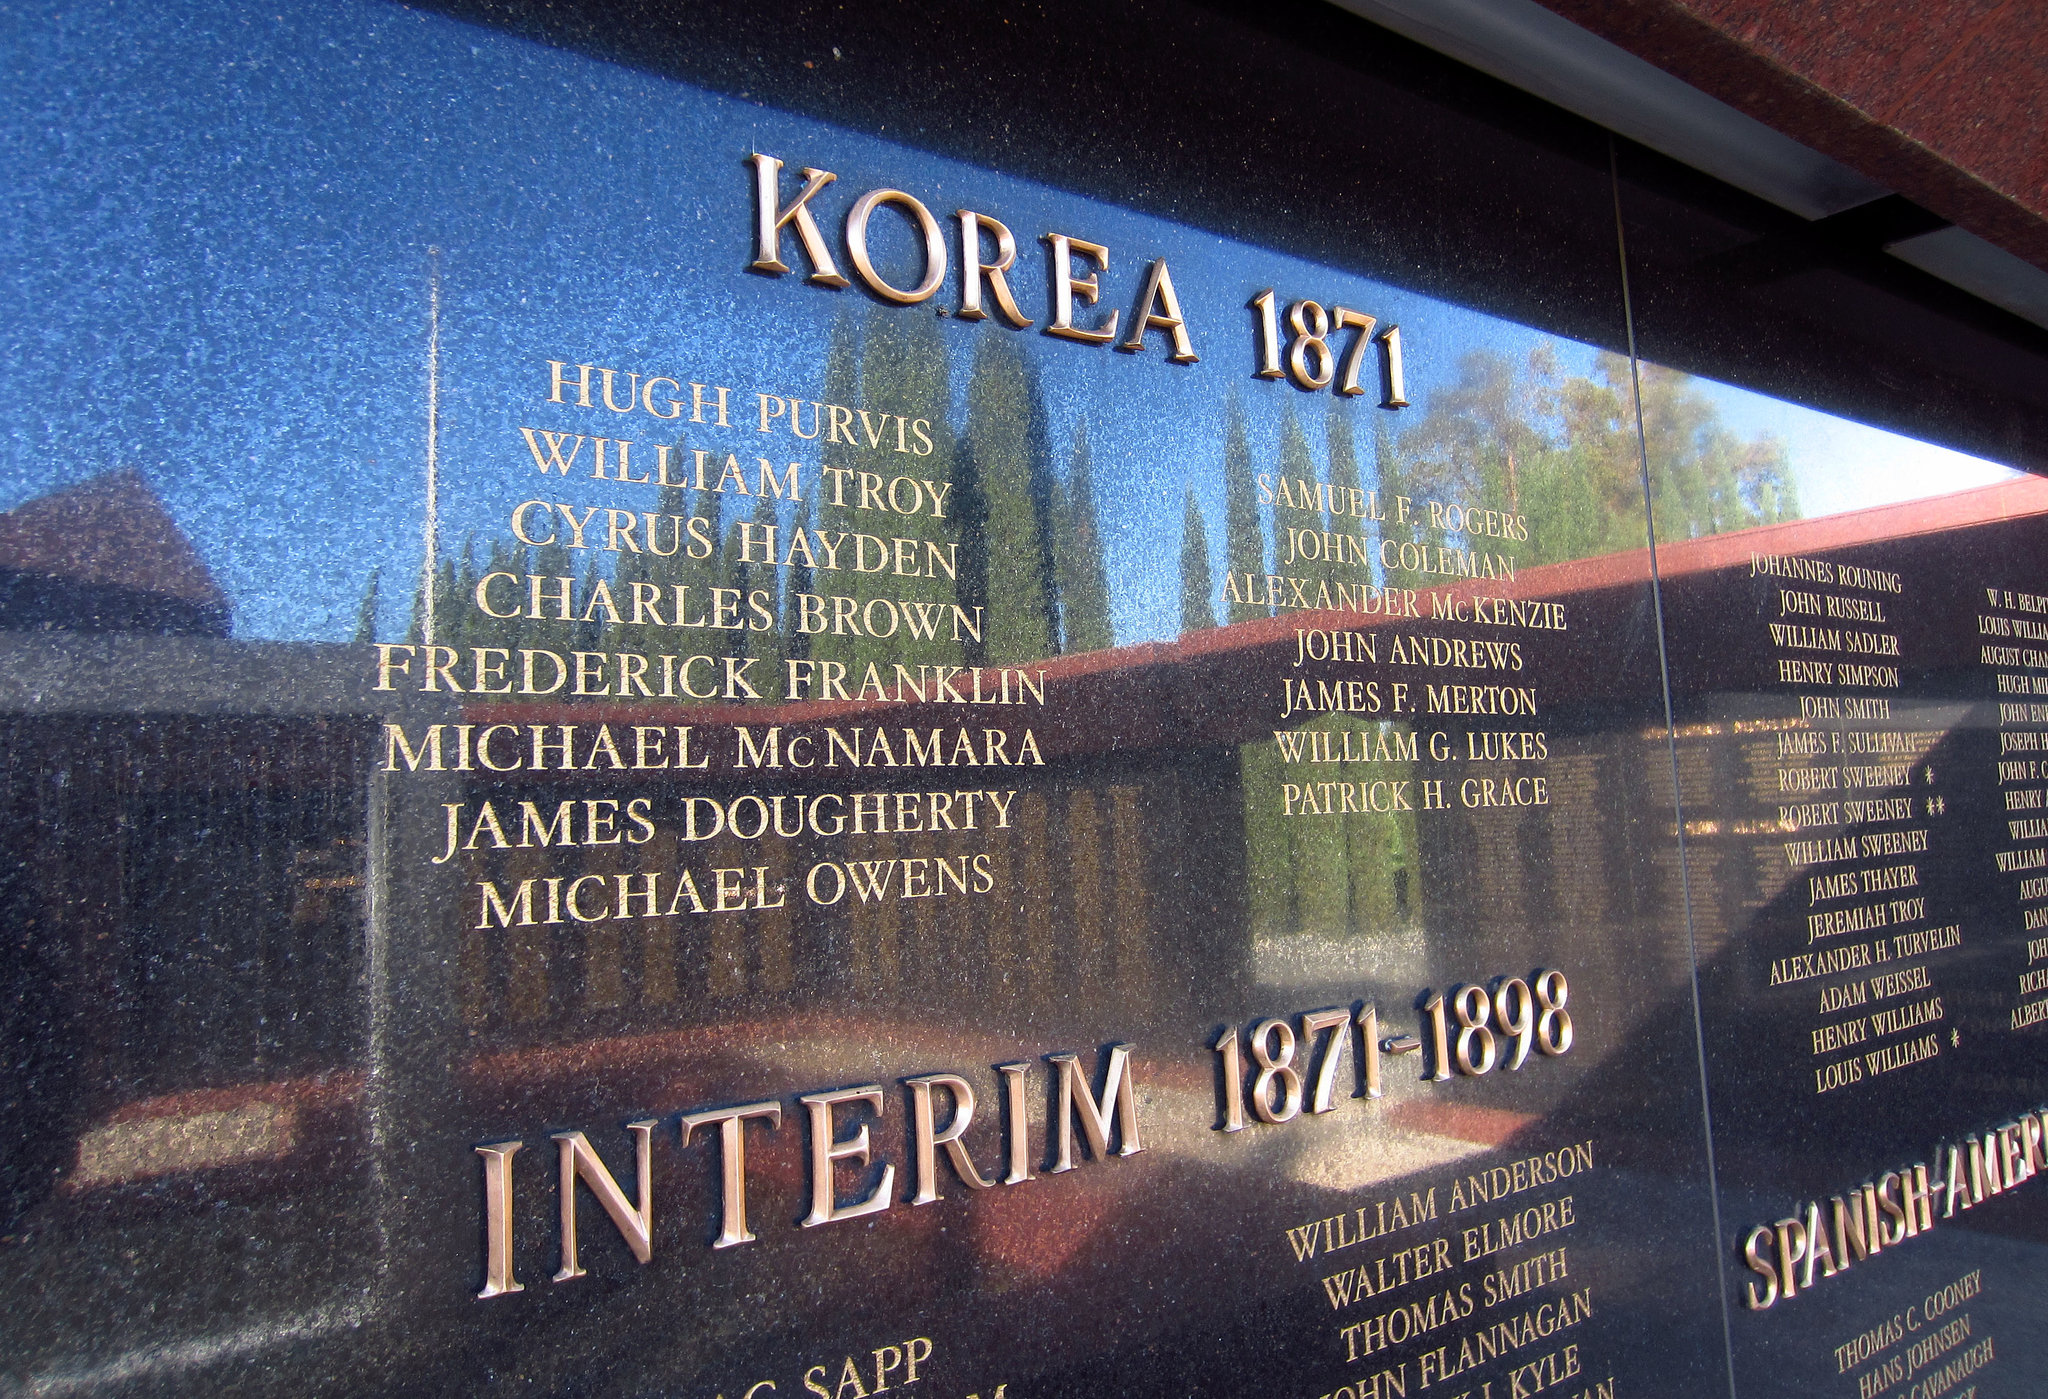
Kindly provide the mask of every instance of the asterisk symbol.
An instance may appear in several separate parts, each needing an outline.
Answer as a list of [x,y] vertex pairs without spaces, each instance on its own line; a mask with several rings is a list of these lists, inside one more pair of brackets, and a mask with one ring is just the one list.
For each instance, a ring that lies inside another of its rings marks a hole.
[[1951,1029],[1951,1040],[1952,1048],[1960,1045],[1960,1031]]

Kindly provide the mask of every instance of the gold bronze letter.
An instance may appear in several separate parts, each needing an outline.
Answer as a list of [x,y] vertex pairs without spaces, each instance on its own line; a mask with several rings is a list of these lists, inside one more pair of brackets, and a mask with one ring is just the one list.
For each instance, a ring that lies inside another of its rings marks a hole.
[[808,1109],[810,1130],[811,1211],[800,1223],[806,1228],[883,1211],[890,1207],[894,1175],[894,1165],[885,1164],[877,1186],[865,1199],[841,1209],[836,1202],[835,1164],[842,1159],[867,1164],[871,1151],[868,1125],[862,1124],[853,1136],[842,1142],[835,1139],[833,1107],[844,1102],[869,1102],[879,1118],[884,1109],[884,1092],[878,1084],[859,1087],[804,1095],[800,1099]]
[[1755,1281],[1748,1282],[1745,1289],[1745,1305],[1752,1311],[1763,1310],[1775,1304],[1780,1294],[1778,1275],[1771,1259],[1771,1252],[1775,1237],[1774,1231],[1768,1226],[1757,1226],[1746,1239],[1743,1252],[1749,1268],[1765,1280],[1761,1291]]
[[651,1134],[656,1121],[648,1120],[626,1124],[636,1139],[638,1205],[629,1204],[612,1175],[580,1130],[553,1134],[559,1148],[561,1267],[551,1280],[558,1282],[585,1275],[578,1263],[575,1187],[579,1177],[589,1188],[642,1265],[651,1260]]
[[[846,227],[847,246],[854,266],[863,283],[878,296],[897,304],[917,304],[929,298],[943,282],[947,263],[946,245],[937,221],[923,203],[902,190],[875,189],[861,196],[848,213]],[[883,279],[872,264],[867,242],[867,227],[875,207],[888,202],[906,209],[919,228],[925,246],[925,275],[911,291],[898,290]]]
[[1148,330],[1156,328],[1168,331],[1174,350],[1167,358],[1174,363],[1194,363],[1199,359],[1193,351],[1174,287],[1164,257],[1152,263],[1138,301],[1128,338],[1116,347],[1123,352],[1136,353],[1144,350],[1144,337]]
[[793,223],[800,242],[813,268],[806,280],[830,287],[846,287],[848,282],[835,266],[827,244],[807,205],[814,195],[837,178],[833,173],[807,167],[801,170],[808,184],[787,207],[779,203],[779,176],[783,164],[778,158],[758,153],[751,156],[756,178],[756,256],[749,269],[775,275],[785,274],[792,269],[781,260],[781,230]]
[[748,1229],[746,1206],[745,1176],[744,1122],[753,1118],[765,1118],[771,1130],[779,1127],[781,1105],[773,1100],[685,1115],[680,1120],[680,1144],[687,1146],[694,1129],[716,1123],[720,1126],[722,1157],[722,1210],[721,1231],[713,1243],[714,1248],[728,1248],[757,1239]]
[[486,1278],[484,1287],[476,1296],[482,1299],[524,1290],[514,1277],[511,1244],[510,1212],[512,1187],[510,1165],[512,1156],[523,1146],[522,1142],[510,1141],[474,1148],[483,1159],[485,1198]]
[[[1012,232],[998,220],[960,209],[962,288],[961,302],[956,314],[960,319],[979,320],[988,316],[982,305],[982,282],[986,278],[998,312],[1016,328],[1027,328],[1033,321],[1021,313],[1007,284],[1005,274],[1014,265],[1017,250]],[[981,260],[981,232],[985,228],[996,238],[997,260],[991,264]]]
[[[973,1189],[987,1189],[993,1183],[982,1178],[960,1140],[975,1115],[975,1097],[971,1086],[957,1074],[939,1073],[905,1080],[911,1091],[915,1146],[914,1157],[918,1185],[912,1205],[928,1204],[940,1198],[937,1186],[936,1148],[943,1146],[955,1171],[964,1184]],[[943,1131],[934,1131],[933,1086],[944,1086],[953,1096],[954,1108],[950,1121]]]
[[1062,235],[1049,233],[1043,236],[1051,251],[1051,287],[1053,302],[1053,320],[1044,333],[1086,343],[1107,344],[1114,340],[1121,312],[1112,310],[1106,320],[1093,330],[1077,328],[1073,325],[1074,302],[1077,292],[1086,304],[1097,303],[1100,292],[1098,279],[1094,274],[1084,278],[1073,275],[1073,254],[1077,252],[1095,262],[1098,268],[1106,271],[1108,264],[1107,247]]
[[1074,1053],[1046,1055],[1059,1073],[1055,1163],[1050,1169],[1053,1174],[1073,1169],[1073,1123],[1078,1114],[1090,1151],[1098,1160],[1107,1158],[1110,1117],[1115,1116],[1120,1143],[1116,1154],[1127,1156],[1143,1150],[1139,1137],[1136,1102],[1129,1061],[1131,1045],[1118,1043],[1110,1048],[1104,1071],[1104,1085],[1099,1099],[1092,1095]]
[[1027,1062],[997,1065],[997,1071],[1004,1079],[1005,1099],[1009,1120],[1007,1136],[1008,1169],[1002,1183],[1012,1185],[1032,1179],[1028,1159],[1028,1117],[1026,1101],[1026,1075],[1030,1066]]

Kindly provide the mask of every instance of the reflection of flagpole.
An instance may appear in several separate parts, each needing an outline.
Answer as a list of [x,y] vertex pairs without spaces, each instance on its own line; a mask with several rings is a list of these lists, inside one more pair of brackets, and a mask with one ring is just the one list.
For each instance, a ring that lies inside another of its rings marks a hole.
[[423,556],[421,638],[423,644],[434,643],[435,630],[438,511],[437,453],[438,435],[438,345],[440,308],[439,249],[429,247],[429,331],[427,351],[427,414]]

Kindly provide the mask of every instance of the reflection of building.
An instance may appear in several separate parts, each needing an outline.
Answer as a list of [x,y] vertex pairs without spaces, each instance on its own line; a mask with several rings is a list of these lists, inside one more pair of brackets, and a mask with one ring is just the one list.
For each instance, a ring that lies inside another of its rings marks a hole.
[[[186,991],[226,1009],[248,998],[229,971],[241,961],[201,926],[210,912],[223,925],[254,926],[245,903],[164,897],[177,882],[211,878],[225,888],[243,883],[240,865],[265,843],[236,839],[228,822],[207,818],[189,789],[213,789],[212,808],[239,821],[263,820],[241,783],[220,791],[221,754],[187,719],[142,732],[86,718],[10,712],[0,724],[6,751],[37,755],[34,764],[8,764],[0,821],[7,854],[0,862],[0,913],[9,929],[0,946],[0,1052],[10,1072],[1,1110],[13,1127],[0,1145],[0,1222],[38,1201],[72,1164],[81,1101],[91,1113],[120,1083],[158,1078],[189,1088],[206,1079],[189,1060],[220,1054],[235,1037]],[[124,470],[28,502],[0,516],[0,632],[88,632],[226,638],[230,608],[196,551],[139,473]],[[218,833],[207,858],[190,860],[181,835]],[[129,1014],[91,1013],[95,991],[107,994]],[[186,768],[184,782],[165,785],[158,769]],[[9,665],[10,678],[34,688],[29,667]]]
[[231,624],[230,606],[192,544],[171,517],[160,497],[136,471],[108,473],[71,488],[32,500],[0,516],[0,631],[46,630],[227,637]]

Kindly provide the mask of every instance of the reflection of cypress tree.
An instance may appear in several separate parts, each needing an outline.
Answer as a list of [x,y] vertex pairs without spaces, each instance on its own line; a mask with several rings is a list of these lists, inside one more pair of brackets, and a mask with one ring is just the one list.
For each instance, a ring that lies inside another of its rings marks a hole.
[[[531,566],[524,546],[493,540],[482,574],[504,573],[512,575],[513,584],[496,583],[491,591],[492,604],[501,611],[520,610],[522,614],[529,601],[528,574]],[[509,653],[523,644],[525,623],[520,616],[497,618],[486,615],[478,606],[473,592],[460,602],[467,612],[467,634],[471,646],[501,648]]]
[[1042,469],[1042,414],[1034,382],[1016,345],[1006,336],[984,336],[978,344],[967,394],[967,452],[962,462],[971,472],[980,516],[978,538],[963,538],[962,555],[975,554],[986,595],[985,654],[987,664],[1015,664],[1044,657],[1052,651],[1053,626],[1048,618],[1048,603],[1056,599],[1048,572],[1050,542],[1041,510],[1049,503],[1049,474]]
[[[574,561],[561,536],[563,532],[557,531],[552,542],[536,547],[532,572],[539,578],[542,598],[538,619],[528,619],[522,628],[522,645],[564,652],[577,646],[577,629],[572,621],[561,621],[563,608],[558,600],[564,587],[573,585]],[[549,673],[544,667],[539,673],[540,680],[548,678]]]
[[[1243,745],[1240,751],[1244,787],[1250,921],[1255,937],[1300,934],[1326,939],[1370,936],[1407,925],[1420,898],[1416,836],[1413,813],[1353,813],[1289,820],[1271,795],[1291,774],[1276,741]],[[1380,722],[1330,714],[1311,721],[1305,728],[1337,734],[1349,729],[1369,742],[1378,736]],[[1375,772],[1396,780],[1410,776],[1406,763],[1377,765]]]
[[[944,485],[952,474],[950,359],[935,319],[872,313],[863,327],[859,395],[854,430],[860,441],[852,454],[854,466],[877,477],[885,490],[901,476]],[[885,538],[898,537],[919,540],[918,572],[932,576],[914,579],[895,576],[894,571],[847,575],[850,590],[865,606],[869,598],[885,597],[926,607],[905,609],[918,619],[901,621],[894,636],[865,638],[853,646],[858,672],[874,661],[888,677],[892,664],[960,663],[962,649],[952,638],[950,606],[957,600],[957,582],[933,562],[926,541],[948,555],[957,537],[950,498],[945,520],[933,516],[928,495],[915,513],[861,512],[856,529]],[[917,436],[896,426],[897,416],[909,421],[924,420],[932,449],[929,455],[917,455]],[[934,634],[920,638],[916,628],[930,621]]]
[[[909,374],[910,349],[900,317],[870,311],[862,324],[858,392],[854,398],[829,400],[867,411],[866,421],[857,412],[851,428],[856,442],[847,454],[847,465],[886,482],[898,473],[898,463],[892,462],[893,432],[888,430],[884,415],[908,411],[898,406]],[[858,602],[860,615],[866,616],[869,601],[879,597],[900,596],[903,591],[887,573],[864,573],[852,568],[857,541],[849,539],[842,552],[843,573],[836,575],[827,591],[851,594]],[[902,640],[901,634],[885,638],[861,637],[851,641],[850,671],[856,683],[868,664],[879,663],[885,675],[890,662],[897,659]],[[860,510],[849,512],[848,529],[888,538],[910,522],[900,517]],[[848,506],[860,501],[858,476],[841,487]],[[880,440],[870,440],[863,427],[883,423]]]
[[[1414,813],[1356,813],[1343,818],[1347,827],[1348,903],[1352,930],[1358,933],[1407,924],[1420,899],[1418,845]],[[1406,778],[1413,770],[1404,764],[1393,767],[1388,776]],[[1369,730],[1371,723],[1345,718],[1343,724]]]
[[1092,464],[1086,424],[1085,419],[1076,424],[1075,442],[1066,492],[1059,516],[1055,544],[1063,614],[1063,649],[1068,652],[1094,651],[1114,646],[1105,562],[1092,481]]
[[1246,850],[1247,918],[1254,942],[1294,932],[1296,924],[1293,870],[1288,823],[1275,796],[1288,772],[1274,741],[1245,744],[1239,747]]
[[[807,659],[811,656],[812,636],[798,630],[798,595],[813,592],[813,571],[800,554],[785,572],[782,605],[779,614],[783,622],[781,645],[785,656],[790,659]],[[814,519],[811,499],[807,497],[799,504],[792,523],[792,530],[810,534]],[[776,675],[778,686],[782,684],[782,676]]]
[[[814,429],[821,470],[818,479],[818,529],[835,535],[846,531],[848,538],[842,550],[851,549],[851,533],[859,529],[850,504],[858,495],[841,497],[850,503],[836,506],[825,468],[860,470],[860,455],[849,445],[827,441],[824,409],[818,409],[819,421]],[[828,343],[822,402],[851,406],[861,401],[856,340],[852,321],[843,314],[834,324]],[[808,637],[809,654],[820,661],[834,661],[849,665],[855,661],[855,638],[833,635],[829,630]],[[824,594],[851,592],[849,573],[827,572],[821,575],[818,591]],[[832,613],[828,604],[824,614],[828,620]]]
[[[1265,540],[1254,489],[1252,464],[1241,405],[1233,391],[1226,410],[1224,454],[1224,475],[1226,510],[1226,565],[1241,592],[1250,574],[1254,580],[1267,572]],[[1269,615],[1269,607],[1238,602],[1229,604],[1227,620],[1233,623]],[[1262,582],[1255,595],[1264,595]]]
[[577,650],[602,651],[606,649],[607,629],[616,621],[609,611],[596,603],[596,588],[603,575],[600,569],[600,557],[594,552],[586,564],[582,580],[573,597],[572,615],[579,619],[572,629],[573,645]]
[[[739,523],[735,521],[730,551],[732,573],[730,586],[738,590],[741,621],[748,629],[731,634],[737,645],[732,654],[756,658],[757,663],[746,672],[765,697],[780,675],[782,653],[777,570],[769,555],[779,556],[783,537],[778,529],[773,537],[779,542],[773,551],[764,543],[778,523],[777,498],[765,491],[757,498],[751,522],[755,541],[752,561],[743,561],[739,541]],[[775,627],[765,631],[752,631],[752,624],[758,621],[751,600],[755,592],[763,593],[762,605],[776,621]]]
[[750,633],[745,629],[749,614],[745,603],[751,566],[741,562],[740,513],[735,509],[732,522],[727,528],[718,562],[719,567],[718,586],[737,594],[737,616],[729,606],[724,621],[738,623],[739,630],[721,629],[712,633],[709,648],[713,654],[738,658],[748,654]]
[[416,645],[422,643],[424,632],[423,624],[426,601],[424,583],[416,580],[414,587],[414,595],[410,614],[404,639],[406,643]]
[[[1319,939],[1341,939],[1378,934],[1406,923],[1417,899],[1414,818],[1405,814],[1349,813],[1305,820],[1286,820],[1270,795],[1291,772],[1277,742],[1245,745],[1240,751],[1244,784],[1250,918],[1255,936],[1302,935]],[[1361,485],[1351,420],[1334,405],[1328,420],[1328,483],[1341,491]],[[1290,411],[1282,421],[1280,472],[1290,478],[1313,479],[1306,437]],[[1376,421],[1376,487],[1383,493],[1404,488],[1390,434]],[[1369,742],[1378,736],[1380,724],[1346,715],[1333,715],[1310,721],[1310,730],[1354,731]],[[1236,540],[1232,562],[1261,546],[1256,510],[1244,501],[1250,540]],[[1354,571],[1326,562],[1303,568],[1310,576],[1336,578]],[[1332,532],[1356,531],[1363,523],[1352,517],[1331,515],[1326,526]],[[1405,764],[1381,765],[1374,771],[1405,777]]]
[[647,541],[642,539],[640,550],[625,549],[618,554],[613,565],[612,590],[617,609],[624,620],[622,625],[608,627],[603,644],[610,651],[629,651],[653,654],[670,649],[660,628],[645,622],[634,626],[634,584],[651,584],[650,570],[651,558],[645,551]]
[[[651,514],[641,513],[640,550],[623,549],[616,555],[608,585],[619,620],[615,625],[601,605],[590,623],[564,627],[553,599],[543,603],[543,622],[493,622],[508,638],[491,644],[563,648],[569,635],[578,636],[582,646],[611,653],[636,652],[649,657],[644,683],[658,694],[662,681],[662,655],[723,654],[725,633],[681,628],[682,620],[702,621],[712,609],[711,587],[722,586],[716,549],[719,496],[706,494],[693,504],[692,494],[680,486],[659,487]],[[531,569],[542,577],[550,594],[572,565],[569,552],[554,544],[540,548]],[[528,571],[524,548],[512,548],[501,563],[495,545],[490,568],[520,575],[519,603],[529,602],[523,575]],[[598,577],[595,560],[577,589],[575,618],[590,609],[590,591]],[[642,616],[661,619],[635,622],[634,584],[652,605]],[[703,521],[698,527],[709,543],[696,543],[690,529],[693,513]],[[672,455],[688,459],[680,442]],[[501,590],[494,594],[504,607],[507,593]]]
[[1333,402],[1328,412],[1327,429],[1329,460],[1329,481],[1334,489],[1340,491],[1356,490],[1362,485],[1356,456],[1352,423],[1349,415],[1340,404]]
[[381,566],[376,566],[371,572],[359,610],[354,639],[359,644],[376,642]]
[[1066,534],[1070,521],[1068,492],[1056,476],[1047,481],[1045,501],[1038,514],[1045,528],[1049,565],[1045,573],[1047,592],[1048,633],[1051,654],[1074,649],[1070,641],[1063,642],[1061,618],[1065,609],[1066,563],[1071,543]]
[[[703,629],[681,628],[683,620],[702,622],[710,613],[712,588],[718,584],[716,545],[722,497],[715,495],[692,496],[680,487],[660,488],[656,507],[664,524],[673,524],[668,516],[681,516],[683,521],[672,540],[657,532],[657,542],[669,546],[674,552],[658,553],[649,562],[649,581],[663,588],[664,610],[672,626],[663,643],[649,649],[682,657],[691,654],[717,654],[718,646],[709,643],[718,635]],[[689,526],[693,520],[699,521],[703,542],[693,539]]]
[[[434,571],[434,597],[432,609],[434,628],[433,642],[437,645],[460,645],[458,613],[452,605],[458,583],[455,560],[444,553],[440,558]],[[415,645],[424,643],[428,608],[425,582],[423,578],[421,584],[416,588],[412,619],[408,632],[408,641]]]
[[[1356,812],[1328,818],[1284,822],[1291,845],[1290,885],[1298,930],[1328,936],[1354,935],[1398,924],[1417,893],[1413,876],[1417,865],[1412,814]],[[1344,741],[1336,736],[1349,729],[1369,742],[1378,733],[1379,723],[1346,715],[1332,715],[1310,722],[1309,728],[1331,732],[1334,744]],[[1381,764],[1374,773],[1397,781],[1411,776],[1407,764]]]
[[1391,519],[1395,514],[1392,499],[1395,495],[1405,493],[1408,488],[1396,449],[1393,430],[1387,412],[1374,415],[1374,454],[1375,488],[1378,493],[1382,511]]
[[981,665],[987,662],[985,619],[988,615],[989,589],[987,546],[988,505],[982,490],[978,456],[970,433],[955,445],[953,468],[954,489],[949,498],[960,542],[957,599],[968,616],[984,618],[983,639],[977,642],[969,632],[963,651],[966,664]]
[[1036,364],[1026,358],[1023,362],[1026,396],[1030,409],[1029,434],[1030,493],[1036,530],[1037,559],[1041,578],[1047,655],[1058,651],[1061,632],[1060,582],[1055,555],[1055,530],[1065,506],[1060,484],[1053,468],[1049,416],[1046,412]]
[[[1279,473],[1297,493],[1304,482],[1312,487],[1320,478],[1315,468],[1307,440],[1291,401],[1283,409],[1279,446]],[[1318,508],[1303,512],[1287,511],[1284,505],[1275,504],[1276,544],[1280,549],[1275,562],[1276,570],[1281,566],[1277,559],[1284,557],[1285,530],[1288,526],[1319,532],[1325,527],[1324,516]],[[1310,578],[1334,580],[1343,576],[1344,570],[1319,557],[1312,563],[1297,558],[1288,568]]]
[[[894,409],[911,419],[926,419],[933,450],[927,457],[896,455],[896,461],[910,474],[943,488],[952,477],[956,447],[951,426],[952,400],[950,348],[942,338],[936,319],[911,318],[910,356],[901,402]],[[912,642],[906,637],[905,656],[908,661],[959,664],[963,658],[961,643],[954,640],[951,609],[958,596],[957,577],[950,577],[930,561],[929,551],[920,569],[934,576],[914,586],[910,594],[919,600],[938,603],[947,614],[930,639]],[[943,521],[927,511],[908,520],[900,520],[898,533],[932,542],[957,565],[959,534],[949,493]]]
[[[1360,473],[1355,450],[1352,421],[1344,406],[1333,400],[1328,412],[1327,431],[1330,482],[1333,500],[1345,498],[1361,487]],[[1356,533],[1370,529],[1368,521],[1360,516],[1340,516],[1332,514],[1327,527],[1333,533]],[[1330,574],[1331,578],[1345,577],[1358,582],[1357,569],[1336,567]]]
[[475,539],[473,535],[465,540],[459,567],[452,570],[449,590],[438,601],[437,610],[445,636],[444,643],[459,648],[478,645],[476,622],[482,619],[475,606],[474,598],[480,574],[475,561]]
[[1216,623],[1212,600],[1213,586],[1208,542],[1203,517],[1193,492],[1189,490],[1186,495],[1183,542],[1180,555],[1181,601],[1180,628],[1183,633],[1214,627]]

